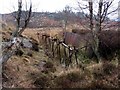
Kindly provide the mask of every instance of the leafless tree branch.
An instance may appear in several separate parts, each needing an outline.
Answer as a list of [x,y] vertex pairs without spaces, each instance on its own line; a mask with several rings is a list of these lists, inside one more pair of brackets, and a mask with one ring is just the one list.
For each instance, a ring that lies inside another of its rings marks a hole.
[[[18,0],[18,7],[17,16],[16,14],[15,18],[17,22],[16,30],[13,32],[9,42],[7,42],[11,44],[7,46],[8,47],[3,48],[4,52],[2,56],[0,58],[0,62],[3,63],[7,62],[8,59],[14,54],[17,49],[18,47],[19,49],[20,43],[20,41],[18,42],[19,37],[25,29],[27,26],[30,20],[32,12],[32,3],[31,3],[28,11],[26,11],[26,17],[24,19],[24,26],[21,28],[20,24],[21,26],[20,22],[21,24],[22,12],[22,0]],[[15,47],[14,48],[13,50],[13,45],[14,46],[17,46]]]

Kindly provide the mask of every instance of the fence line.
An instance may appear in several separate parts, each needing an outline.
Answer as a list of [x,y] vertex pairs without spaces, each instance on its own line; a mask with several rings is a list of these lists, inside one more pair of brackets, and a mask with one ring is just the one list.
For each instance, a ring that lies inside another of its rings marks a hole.
[[[60,61],[60,63],[65,63],[65,66],[68,66],[73,63],[72,59],[73,55],[75,57],[75,61],[78,66],[78,57],[77,56],[78,48],[77,48],[74,46],[72,46],[65,44],[64,40],[60,40],[57,38],[52,37],[48,36],[50,35],[44,34],[42,36],[43,45],[45,46],[45,49],[50,49],[48,50],[52,53],[52,57],[55,58],[55,56],[59,56],[58,57]],[[62,50],[63,48],[63,52]]]

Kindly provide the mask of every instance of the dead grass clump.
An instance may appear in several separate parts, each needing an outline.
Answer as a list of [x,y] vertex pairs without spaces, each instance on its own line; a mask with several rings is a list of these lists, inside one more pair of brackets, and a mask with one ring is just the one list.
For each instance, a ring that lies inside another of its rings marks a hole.
[[117,71],[117,67],[111,63],[107,63],[103,65],[103,71],[105,75],[110,75],[115,74],[116,71],[117,73],[116,69]]
[[92,77],[90,76],[90,72],[89,74],[84,72],[76,71],[75,73],[74,71],[72,72],[58,76],[55,80],[56,87],[63,88],[85,88],[89,87],[91,82],[92,82]]
[[44,66],[44,70],[42,72],[46,73],[53,72],[53,74],[56,70],[56,69],[54,65],[51,61],[47,61],[44,65],[43,68]]
[[68,73],[66,77],[68,78],[66,79],[68,79],[72,82],[77,82],[81,79],[80,74],[79,72],[70,72],[72,73]]
[[53,67],[53,63],[49,61],[48,60],[44,66],[46,68],[52,68]]
[[55,82],[55,87],[60,88],[70,88],[71,87],[70,83],[71,85],[70,81],[66,78],[66,75],[61,75],[63,76],[59,76],[55,79],[54,84]]
[[90,88],[94,88],[99,89],[97,88],[101,89],[106,87],[105,86],[104,83],[105,85],[104,81],[100,80],[94,80],[91,85]]
[[38,88],[48,88],[50,84],[50,77],[47,75],[43,73],[38,73],[40,74],[33,74],[33,80],[34,80],[33,84]]
[[102,79],[97,80],[99,79],[97,79],[92,82],[90,88],[100,88],[98,89],[105,88],[118,88],[119,87],[118,83],[118,79],[116,75],[111,77],[104,76],[104,78]]
[[28,56],[33,57],[33,56],[32,52],[27,52],[27,54]]
[[102,68],[102,73],[101,71],[101,70],[100,70],[93,72],[94,79],[92,83],[91,84],[90,88],[117,88],[118,86],[118,68],[113,64],[109,62],[107,62],[103,64],[101,68]]
[[[14,66],[7,64],[5,64],[2,68],[2,87],[8,88],[12,87],[12,85],[16,86],[17,84],[16,80],[17,82],[18,80],[18,73],[16,72],[16,68],[14,68]],[[13,75],[14,73],[14,77]]]

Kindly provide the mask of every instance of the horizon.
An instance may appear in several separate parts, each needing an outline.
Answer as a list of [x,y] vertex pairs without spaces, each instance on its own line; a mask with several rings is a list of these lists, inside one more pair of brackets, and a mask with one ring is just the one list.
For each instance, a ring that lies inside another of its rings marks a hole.
[[[65,7],[65,6],[69,5],[67,6],[73,7],[72,10],[74,12],[76,12],[75,8],[78,8],[78,4],[77,1],[79,0],[48,0],[50,1],[46,0],[39,0],[41,1],[35,0],[31,0],[33,7],[33,12],[52,12],[50,13],[55,12],[62,11]],[[18,0],[11,0],[13,1],[9,0],[0,0],[0,14],[7,14],[17,11]],[[115,13],[114,13],[108,16],[110,19],[114,20],[118,19],[118,12],[117,12]],[[120,1],[114,0],[113,7],[112,6],[111,10],[118,7],[118,2]],[[31,3],[27,0],[28,1],[24,0],[23,3],[23,7],[25,10],[26,6],[25,8],[24,6],[27,2],[27,4]],[[87,0],[82,0],[81,4],[82,2],[82,4],[84,3],[85,5]],[[79,12],[81,11],[76,11]]]

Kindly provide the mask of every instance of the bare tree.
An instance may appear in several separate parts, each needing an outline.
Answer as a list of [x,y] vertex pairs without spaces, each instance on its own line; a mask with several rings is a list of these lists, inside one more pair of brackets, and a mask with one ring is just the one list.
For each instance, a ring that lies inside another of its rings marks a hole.
[[64,31],[65,31],[68,24],[68,20],[70,19],[70,15],[72,11],[72,8],[69,6],[65,6],[65,7],[63,11],[64,20],[63,21],[64,26],[63,27]]
[[[85,7],[84,8],[80,5],[80,1],[82,0],[79,0],[78,5],[79,3],[79,9],[80,7],[81,11],[85,13],[84,10],[85,9],[86,11],[86,8],[89,12],[89,16],[85,16],[88,18],[90,22],[89,23],[89,27],[92,32],[93,36],[93,40],[94,39],[92,43],[90,44],[92,44],[92,48],[98,59],[99,60],[101,60],[101,58],[98,50],[99,46],[99,41],[100,43],[98,36],[102,29],[101,26],[102,28],[102,24],[105,20],[108,15],[112,13],[117,11],[117,9],[111,10],[113,11],[108,12],[110,7],[112,4],[114,0],[107,0],[109,1],[103,0],[98,0],[98,2],[96,3],[98,6],[98,10],[96,10],[98,11],[94,10],[93,5],[94,4],[93,0],[88,0],[88,5],[84,5]],[[97,23],[92,23],[95,21]],[[94,27],[95,25],[95,29]]]
[[[120,1],[118,3],[118,21],[120,24]],[[119,23],[118,27],[120,27],[120,25]]]
[[17,13],[14,17],[16,20],[17,25],[16,26],[16,30],[12,32],[12,34],[10,40],[6,46],[2,49],[2,56],[0,58],[0,62],[3,63],[7,62],[7,61],[15,52],[19,47],[21,42],[19,37],[26,28],[30,20],[32,12],[32,4],[30,1],[30,5],[28,10],[24,12],[25,16],[24,20],[23,18],[24,22],[24,24],[22,27],[20,23],[21,23],[22,15],[23,11],[22,10],[22,0],[18,0],[18,9]]
[[[13,17],[15,18],[17,22],[17,26],[15,31],[14,31],[12,35],[13,37],[17,37],[24,31],[28,24],[30,20],[32,12],[32,3],[30,4],[29,8],[30,9],[25,11],[25,12],[22,12],[22,0],[18,0],[18,8],[17,15]],[[21,28],[20,22],[21,24],[21,18],[23,13],[24,13],[25,16],[23,20],[25,21],[23,22],[24,24]]]

